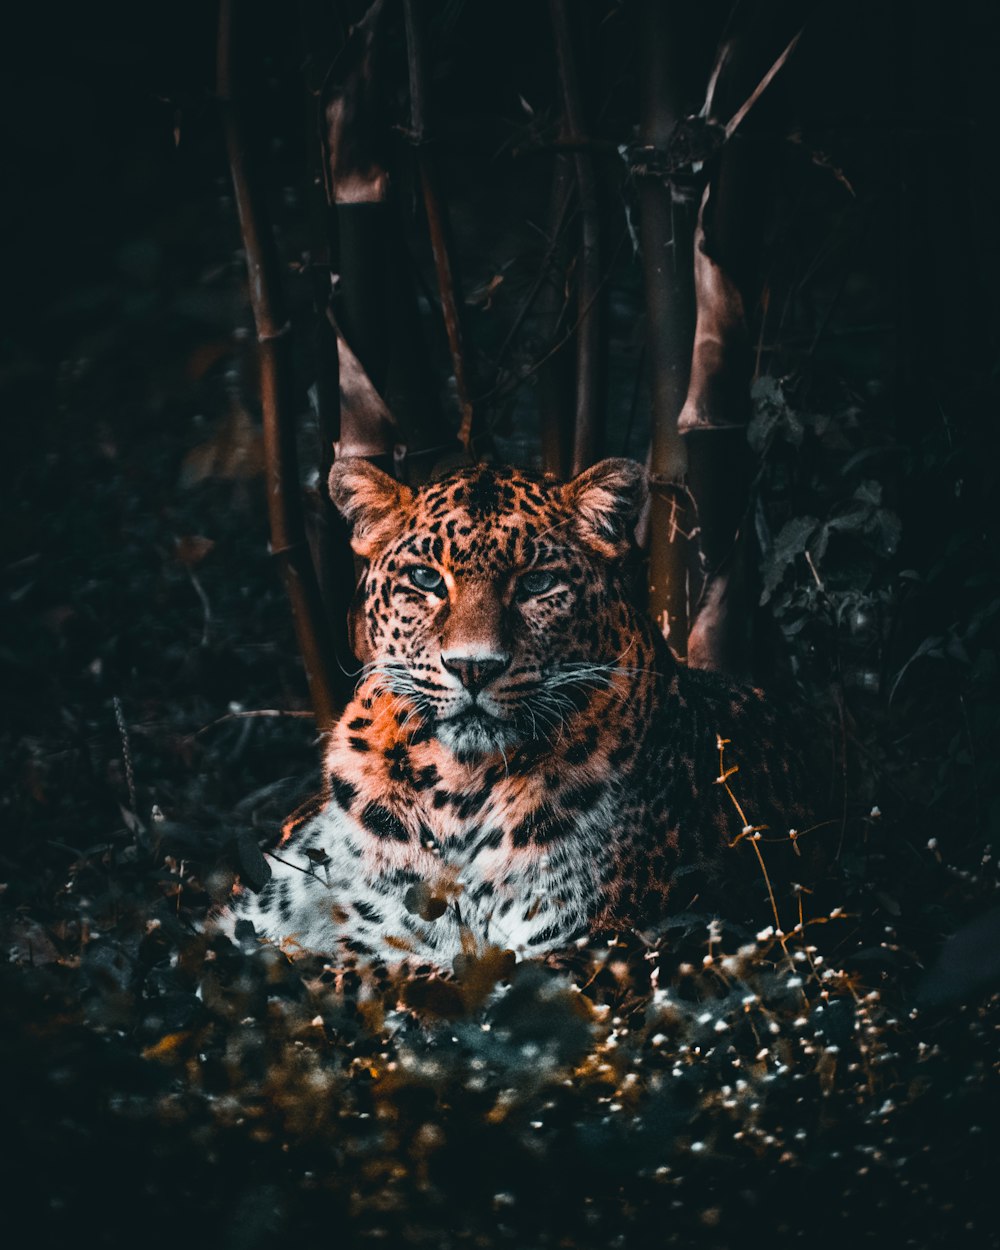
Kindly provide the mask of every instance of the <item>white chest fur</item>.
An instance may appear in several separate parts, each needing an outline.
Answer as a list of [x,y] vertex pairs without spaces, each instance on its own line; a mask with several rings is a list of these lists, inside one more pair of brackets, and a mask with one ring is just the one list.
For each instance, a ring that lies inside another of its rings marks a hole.
[[496,946],[530,958],[562,946],[583,930],[592,913],[610,851],[611,799],[607,796],[576,817],[558,839],[542,845],[531,839],[518,846],[502,812],[488,805],[471,820],[450,815],[423,822],[416,811],[406,814],[411,831],[407,841],[376,836],[333,802],[299,829],[271,858],[272,878],[260,895],[243,894],[236,908],[238,918],[251,920],[258,935],[293,950],[297,947],[333,955],[345,942],[390,964],[406,961],[448,967],[461,951]]

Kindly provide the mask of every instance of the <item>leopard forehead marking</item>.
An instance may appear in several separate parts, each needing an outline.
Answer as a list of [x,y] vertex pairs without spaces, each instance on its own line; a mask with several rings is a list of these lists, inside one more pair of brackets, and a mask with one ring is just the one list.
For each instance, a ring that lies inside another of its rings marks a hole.
[[555,555],[564,548],[572,517],[564,502],[559,484],[522,473],[482,467],[458,472],[418,490],[398,534],[372,566],[380,571],[402,556],[429,560],[446,565],[455,573],[486,577],[537,558]]

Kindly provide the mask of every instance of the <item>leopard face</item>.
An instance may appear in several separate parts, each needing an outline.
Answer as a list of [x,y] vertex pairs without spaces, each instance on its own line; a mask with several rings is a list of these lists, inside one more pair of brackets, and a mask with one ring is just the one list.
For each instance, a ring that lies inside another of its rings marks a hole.
[[460,759],[505,752],[528,741],[549,742],[627,660],[621,567],[645,490],[641,467],[628,460],[607,460],[565,484],[512,469],[477,465],[412,491],[360,459],[346,459],[335,464],[329,481],[332,498],[351,525],[354,550],[368,562],[352,618],[353,645],[366,673],[398,699],[400,716],[414,719]]

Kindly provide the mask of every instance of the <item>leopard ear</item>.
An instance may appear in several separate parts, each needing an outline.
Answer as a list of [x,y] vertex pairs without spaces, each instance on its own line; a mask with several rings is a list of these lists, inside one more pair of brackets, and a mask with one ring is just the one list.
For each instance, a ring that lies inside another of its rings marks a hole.
[[367,558],[401,526],[401,513],[412,503],[413,495],[408,487],[398,482],[363,458],[347,457],[334,463],[330,472],[328,485],[331,499],[351,528],[353,549],[359,556]]
[[634,461],[622,458],[604,459],[573,478],[564,488],[564,501],[574,514],[574,524],[582,539],[601,554],[611,558],[624,556],[629,549],[636,523],[648,492],[646,470]]

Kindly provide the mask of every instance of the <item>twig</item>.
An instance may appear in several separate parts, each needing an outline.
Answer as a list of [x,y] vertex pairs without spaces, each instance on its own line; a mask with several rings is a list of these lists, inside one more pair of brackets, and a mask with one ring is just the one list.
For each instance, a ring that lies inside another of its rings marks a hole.
[[[529,366],[519,372],[513,384],[498,384],[477,398],[477,402],[481,404],[498,396],[505,396],[540,369],[572,339],[582,317],[587,313],[587,308],[579,309],[577,318],[562,337]],[[609,268],[602,277],[594,297],[595,301],[611,278],[615,261],[628,235],[627,229],[621,237],[610,259]]]
[[333,888],[328,880],[325,881],[317,875],[315,871],[311,869],[306,869],[287,860],[270,850],[263,852],[264,855],[288,867],[314,879],[329,890]]
[[810,552],[806,548],[804,555],[817,587],[820,591],[825,593],[825,587],[812,556]]
[[751,94],[731,118],[725,127],[725,137],[729,139],[788,59],[801,37],[801,29],[791,40],[769,69]]
[[116,694],[112,700],[115,718],[120,738],[130,810],[138,823],[137,795],[129,733],[121,701]]
[[[765,882],[775,926],[775,934],[790,964],[794,965],[787,947],[787,935],[782,926],[772,885],[763,855],[759,845],[761,833],[768,829],[767,825],[749,825],[746,814],[729,784],[729,778],[740,771],[739,765],[732,765],[727,768],[724,760],[725,747],[731,744],[731,740],[717,734],[717,748],[719,752],[719,775],[715,780],[715,784],[721,785],[734,805],[742,825],[742,831],[728,844],[732,848],[744,840],[748,840],[753,848]],[[800,895],[799,902],[800,931],[804,932]]]
[[201,603],[203,611],[203,629],[200,643],[201,647],[207,647],[209,642],[209,636],[212,617],[209,599],[198,577],[192,570],[188,568],[188,574],[192,585]]
[[571,199],[566,187],[565,162],[557,160],[554,170],[550,212],[550,222],[546,240],[546,248],[536,277],[513,319],[507,333],[496,354],[494,364],[499,369],[513,340],[527,315],[531,310],[543,286],[550,277],[550,269],[553,264],[560,239],[566,224]]

